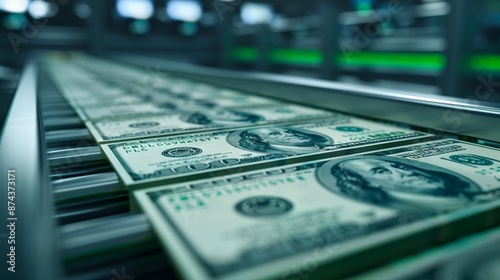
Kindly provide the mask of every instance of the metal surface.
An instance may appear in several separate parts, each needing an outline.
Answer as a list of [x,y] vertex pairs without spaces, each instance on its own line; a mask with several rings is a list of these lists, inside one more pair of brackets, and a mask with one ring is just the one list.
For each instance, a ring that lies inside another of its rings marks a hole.
[[146,217],[142,214],[124,214],[67,225],[61,228],[63,239],[63,248],[66,257],[74,257],[77,255],[82,255],[89,254],[89,252],[102,250],[105,248],[116,247],[118,246],[123,247],[127,244],[143,241],[152,238],[151,229]]
[[28,64],[24,70],[0,139],[0,154],[1,206],[0,214],[2,223],[1,232],[1,237],[6,237],[7,227],[7,170],[15,169],[16,180],[15,209],[16,224],[15,231],[16,241],[15,245],[16,267],[16,273],[9,272],[6,265],[7,239],[2,238],[0,244],[3,264],[0,274],[0,279],[58,279],[60,275],[59,268],[59,251],[58,244],[54,241],[58,240],[55,230],[56,226],[53,217],[52,199],[46,172],[46,162],[43,156],[42,141],[40,131],[37,106],[37,70],[35,64]]
[[390,90],[373,87],[320,80],[310,78],[258,73],[242,73],[178,63],[142,56],[126,54],[110,54],[105,57],[144,68],[147,76],[146,67],[158,68],[170,73],[201,81],[225,86],[258,94],[353,114],[417,126],[494,141],[500,141],[500,130],[496,129],[500,115],[500,108],[498,103],[482,102],[473,97],[466,99],[418,93],[410,91]]
[[45,134],[45,139],[47,144],[51,144],[60,142],[77,141],[83,141],[87,140],[91,138],[89,131],[86,129],[70,129],[66,130],[60,130],[50,131]]
[[55,180],[52,183],[54,191],[54,195],[56,200],[82,197],[92,195],[99,195],[108,192],[120,190],[117,174],[114,172],[107,172],[101,173]]
[[49,161],[50,165],[55,165],[73,163],[77,163],[97,161],[101,161],[106,160],[102,154],[99,146],[88,146],[86,147],[76,147],[67,148],[56,150],[49,151],[47,156]]
[[55,130],[70,129],[79,128],[83,126],[83,124],[80,118],[75,116],[76,117],[53,117],[44,119],[44,127],[48,130]]

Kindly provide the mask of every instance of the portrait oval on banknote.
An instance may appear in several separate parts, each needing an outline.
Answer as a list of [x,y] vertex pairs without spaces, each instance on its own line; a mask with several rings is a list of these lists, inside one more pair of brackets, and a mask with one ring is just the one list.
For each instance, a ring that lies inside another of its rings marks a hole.
[[285,154],[289,155],[300,154],[307,154],[317,152],[322,150],[326,147],[332,146],[335,141],[326,135],[316,132],[308,130],[285,126],[273,126],[271,127],[258,127],[235,131],[227,136],[226,141],[233,146],[240,149],[268,154]]
[[180,118],[184,122],[201,125],[218,125],[247,124],[257,123],[264,120],[264,117],[256,114],[241,111],[237,110],[233,110],[221,108],[208,108],[202,111],[201,110],[195,111],[184,112]]
[[324,187],[333,192],[349,198],[386,207],[397,208],[402,208],[410,210],[423,210],[434,213],[458,209],[474,201],[474,197],[481,193],[482,189],[474,182],[462,175],[438,166],[413,160],[401,158],[364,155],[331,160],[316,170],[316,176],[318,180]]

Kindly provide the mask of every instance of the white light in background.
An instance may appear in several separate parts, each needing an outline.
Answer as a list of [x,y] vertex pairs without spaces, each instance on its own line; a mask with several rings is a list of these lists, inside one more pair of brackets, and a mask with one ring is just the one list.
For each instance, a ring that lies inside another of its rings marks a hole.
[[244,23],[249,25],[269,23],[273,17],[273,10],[271,5],[263,3],[244,2],[241,7],[241,18]]
[[47,2],[43,1],[39,1],[35,0],[36,1],[31,2],[28,9],[30,15],[34,18],[42,18],[47,16],[49,12],[49,5]]
[[168,16],[172,19],[181,21],[192,22],[196,22],[201,18],[202,14],[202,10],[201,6],[199,2],[194,0],[172,0],[167,3],[167,8],[166,6]]
[[153,15],[154,9],[153,4],[151,0],[118,0],[116,6],[118,14],[122,17],[126,18],[143,19],[149,19]]
[[0,0],[0,10],[11,13],[24,13],[28,10],[29,0]]
[[86,19],[90,18],[91,14],[92,16],[92,11],[88,3],[84,2],[77,2],[74,6],[74,12],[79,18]]
[[56,15],[58,11],[58,8],[56,4],[40,0],[34,0],[29,4],[28,11],[31,16],[32,17],[36,19],[47,17],[52,17]]

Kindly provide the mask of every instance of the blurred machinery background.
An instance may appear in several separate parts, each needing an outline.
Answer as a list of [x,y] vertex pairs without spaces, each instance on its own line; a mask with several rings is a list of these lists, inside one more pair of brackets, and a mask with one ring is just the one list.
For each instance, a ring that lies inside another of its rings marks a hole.
[[[323,0],[307,1],[247,0],[129,0],[104,1],[82,0],[0,0],[0,53],[0,61],[4,66],[19,67],[31,51],[43,49],[65,49],[101,52],[120,51],[131,52],[224,68],[289,74],[408,90],[449,96],[466,97],[474,94],[482,79],[493,81],[500,75],[500,4],[493,0],[472,1],[414,0],[353,0],[331,1]],[[498,102],[498,93],[487,95],[487,101]]]

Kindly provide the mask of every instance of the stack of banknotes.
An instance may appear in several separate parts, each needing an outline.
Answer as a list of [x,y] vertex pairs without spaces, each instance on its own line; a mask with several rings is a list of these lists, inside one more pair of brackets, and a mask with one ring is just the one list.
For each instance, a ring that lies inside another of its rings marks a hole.
[[397,280],[422,280],[426,279],[433,280],[453,279],[460,280],[481,280],[498,279],[500,274],[500,229],[496,228],[485,232],[472,235],[455,242],[433,248],[418,254],[405,258],[399,260],[371,271],[352,278],[354,280],[369,280],[374,279]]
[[462,235],[500,223],[500,150],[453,139],[435,139],[433,135],[398,126],[379,123],[352,116],[202,83],[159,71],[151,74],[151,69],[140,69],[81,55],[68,59],[51,59],[45,64],[54,82],[87,127],[118,175],[121,187],[133,193],[133,208],[146,214],[165,250],[181,275],[188,279],[308,279],[315,277],[331,279],[348,276],[384,263],[404,254],[438,243],[445,243]]
[[[49,70],[54,73],[55,81],[62,93],[92,133],[95,139],[99,143],[164,135],[170,135],[213,130],[226,127],[241,127],[259,124],[280,123],[340,115],[335,113],[246,94],[241,92],[188,81],[167,76],[155,77],[154,81],[148,82],[148,74],[138,71],[136,79],[129,78],[130,74],[126,71],[120,79],[120,73],[115,73],[118,77],[105,79],[105,73],[100,73],[106,66],[82,58],[81,64],[87,63],[86,68],[76,64],[49,64]],[[141,74],[146,76],[146,80],[140,83]],[[96,69],[92,72],[91,67]]]

